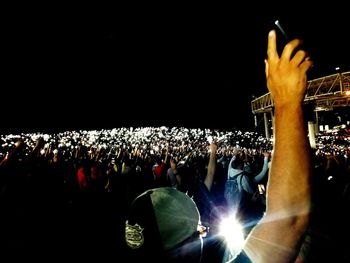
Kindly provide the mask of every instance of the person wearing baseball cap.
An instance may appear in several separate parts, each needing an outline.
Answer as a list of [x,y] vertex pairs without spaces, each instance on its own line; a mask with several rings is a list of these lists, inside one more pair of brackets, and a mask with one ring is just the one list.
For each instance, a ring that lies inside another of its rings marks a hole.
[[201,225],[200,215],[196,205],[189,196],[182,192],[170,187],[163,187],[148,190],[136,198],[131,205],[128,217],[125,226],[125,239],[128,250],[128,260],[132,262],[138,262],[150,259],[153,262],[200,262],[201,260],[203,246],[202,235],[205,235],[205,227]]

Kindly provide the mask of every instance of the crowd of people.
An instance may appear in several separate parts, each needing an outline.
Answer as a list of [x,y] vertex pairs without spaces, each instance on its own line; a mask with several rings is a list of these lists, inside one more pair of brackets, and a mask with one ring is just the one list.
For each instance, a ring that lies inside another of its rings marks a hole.
[[[66,234],[64,249],[75,255],[79,249],[86,256],[90,254],[115,257],[124,249],[123,228],[128,209],[134,199],[146,190],[168,186],[195,197],[201,182],[205,183],[211,153],[215,152],[215,171],[209,184],[211,199],[209,209],[205,208],[206,201],[196,200],[203,212],[202,223],[208,227],[213,234],[217,231],[216,220],[228,212],[227,206],[232,200],[225,197],[225,189],[234,171],[248,170],[252,177],[260,176],[258,184],[267,185],[267,170],[271,163],[272,141],[263,137],[257,133],[234,130],[189,129],[182,127],[142,127],[138,128],[119,128],[108,130],[81,130],[47,134],[38,133],[12,134],[1,135],[0,153],[1,159],[1,193],[6,222],[18,222],[14,228],[17,235],[12,230],[2,235],[3,244],[8,249],[15,251],[28,248],[35,231],[31,227],[39,228],[45,223],[34,214],[43,215],[42,209],[46,209],[46,219],[52,219],[53,215],[70,222],[65,228]],[[333,252],[341,246],[338,241],[339,234],[348,227],[338,223],[348,217],[343,210],[349,205],[350,145],[350,135],[342,133],[322,133],[317,136],[317,147],[314,151],[314,159],[315,179],[318,183],[314,198],[315,206],[312,226],[309,230],[307,240],[313,240],[307,255],[316,256],[324,247]],[[246,191],[259,197],[246,226],[247,234],[261,217],[265,209],[265,191],[260,198],[256,188],[248,185]],[[58,202],[57,196],[62,197],[62,181],[64,208],[56,211]],[[234,169],[231,162],[239,160],[240,170]],[[59,235],[53,228],[46,235]],[[92,245],[96,249],[92,252],[84,249]],[[96,220],[96,214],[102,216]],[[25,225],[21,219],[25,219]]]

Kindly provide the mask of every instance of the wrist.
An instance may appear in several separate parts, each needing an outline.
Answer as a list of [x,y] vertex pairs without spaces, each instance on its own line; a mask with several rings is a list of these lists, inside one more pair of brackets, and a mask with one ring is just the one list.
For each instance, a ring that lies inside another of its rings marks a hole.
[[293,102],[289,101],[287,102],[274,102],[274,106],[275,110],[284,110],[300,108],[302,107],[302,102]]

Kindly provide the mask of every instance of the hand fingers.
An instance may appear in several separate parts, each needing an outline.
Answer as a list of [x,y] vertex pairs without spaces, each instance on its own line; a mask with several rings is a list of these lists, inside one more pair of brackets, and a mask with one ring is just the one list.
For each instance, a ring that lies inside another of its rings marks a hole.
[[304,60],[304,59],[308,57],[308,56],[307,52],[303,50],[299,50],[294,56],[291,61],[291,63],[297,66],[299,66]]
[[264,60],[265,66],[265,73],[267,79],[268,77],[268,73],[269,67],[267,59]]
[[309,69],[310,68],[313,66],[313,60],[312,62],[308,56],[301,64],[299,67],[302,73],[305,74]]
[[295,39],[291,41],[284,47],[281,57],[281,60],[288,61],[290,61],[293,51],[300,45],[302,44],[302,40],[298,39]]
[[268,44],[267,51],[268,61],[272,61],[273,62],[278,60],[278,55],[276,47],[276,32],[273,30],[271,30],[268,35]]

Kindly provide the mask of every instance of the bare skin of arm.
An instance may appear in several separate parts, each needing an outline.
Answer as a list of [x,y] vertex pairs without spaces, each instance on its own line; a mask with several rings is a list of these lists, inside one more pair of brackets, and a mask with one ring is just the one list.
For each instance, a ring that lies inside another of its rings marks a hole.
[[210,146],[210,154],[208,166],[207,173],[204,183],[209,191],[211,190],[214,178],[216,166],[216,160],[217,144],[215,143],[211,143]]
[[302,104],[306,89],[307,79],[306,72],[312,65],[305,51],[299,50],[293,57],[292,54],[296,47],[300,45],[300,40],[293,40],[286,45],[280,58],[276,49],[276,31],[270,31],[268,38],[268,57],[265,61],[267,85],[273,99],[275,108],[275,141],[267,191],[267,209],[264,217],[247,238],[244,250],[253,262],[294,262],[297,255],[302,238],[308,224],[310,207],[310,190],[311,168],[309,145],[306,134]]

